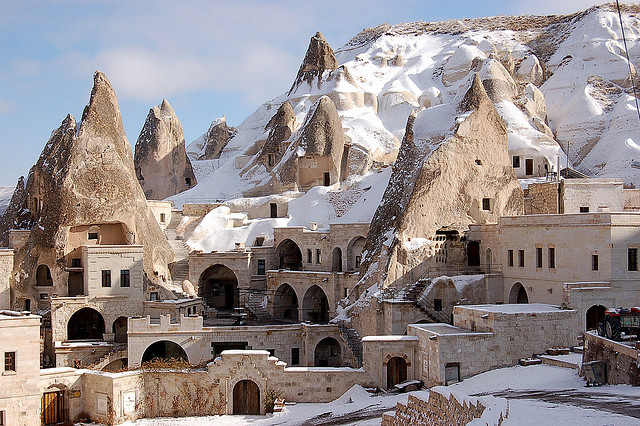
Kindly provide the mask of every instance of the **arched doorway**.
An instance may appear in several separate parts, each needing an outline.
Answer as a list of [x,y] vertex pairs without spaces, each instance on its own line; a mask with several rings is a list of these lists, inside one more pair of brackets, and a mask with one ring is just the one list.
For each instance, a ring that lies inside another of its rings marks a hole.
[[510,292],[509,299],[509,303],[521,303],[525,304],[529,302],[528,296],[525,288],[521,283],[517,282],[513,286]]
[[41,286],[52,286],[53,282],[50,270],[47,265],[38,265],[36,273],[36,285]]
[[250,380],[242,380],[235,384],[233,391],[233,415],[260,415],[260,391],[258,385],[254,382]]
[[342,251],[339,247],[335,247],[333,251],[332,256],[332,272],[342,272]]
[[114,334],[116,343],[127,343],[127,317],[120,317],[115,320],[112,326],[112,333]]
[[162,340],[155,342],[148,347],[145,351],[142,358],[143,363],[157,358],[162,359],[175,359],[188,361],[188,356],[182,347],[174,342]]
[[102,340],[105,332],[105,323],[101,314],[97,311],[91,308],[83,308],[74,313],[68,322],[67,329],[67,336],[68,340]]
[[397,384],[401,383],[407,380],[407,363],[404,358],[400,357],[392,357],[387,363],[387,389],[391,389],[393,387]]
[[219,310],[231,310],[237,306],[238,300],[237,288],[238,284],[236,276],[232,270],[223,265],[217,264],[208,268],[201,274],[199,282],[199,295],[212,307]]
[[366,240],[364,237],[359,236],[351,240],[347,248],[347,270],[351,271],[355,270],[359,268],[362,260],[362,252],[363,252]]
[[303,320],[318,323],[329,322],[329,307],[327,298],[323,290],[319,286],[315,285],[307,290],[303,299]]
[[286,239],[281,242],[276,250],[279,260],[279,268],[282,269],[295,270],[293,271],[301,270],[302,266],[302,254],[297,244],[290,239]]
[[586,315],[586,330],[596,330],[599,323],[604,323],[604,320],[606,308],[601,305],[593,305],[587,310]]
[[104,367],[103,367],[101,371],[112,372],[121,372],[121,371],[126,369],[128,365],[128,361],[127,358],[120,358],[113,361],[112,361]]
[[490,248],[487,248],[485,255],[485,272],[490,273],[492,268],[492,262],[493,264],[492,257],[492,252]]
[[275,318],[298,321],[298,299],[294,289],[288,284],[282,284],[275,293],[273,304],[273,314]]
[[341,352],[340,346],[337,340],[331,337],[327,337],[319,342],[316,346],[314,356],[314,365],[321,367],[338,367],[342,365]]
[[475,241],[469,241],[467,244],[467,252],[468,266],[480,266],[480,246],[479,242]]

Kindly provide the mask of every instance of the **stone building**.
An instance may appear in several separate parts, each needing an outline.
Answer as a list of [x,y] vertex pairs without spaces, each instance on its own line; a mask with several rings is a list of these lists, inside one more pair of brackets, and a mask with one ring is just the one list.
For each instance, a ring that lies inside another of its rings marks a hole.
[[479,242],[478,249],[485,265],[498,264],[503,278],[502,290],[499,286],[494,287],[492,302],[517,303],[546,303],[566,306],[577,310],[581,318],[581,329],[594,329],[601,320],[606,307],[636,305],[640,303],[640,295],[637,291],[639,276],[637,254],[640,247],[640,235],[638,229],[640,218],[639,213],[601,212],[597,213],[513,216],[500,218],[497,224],[471,225],[468,239]]

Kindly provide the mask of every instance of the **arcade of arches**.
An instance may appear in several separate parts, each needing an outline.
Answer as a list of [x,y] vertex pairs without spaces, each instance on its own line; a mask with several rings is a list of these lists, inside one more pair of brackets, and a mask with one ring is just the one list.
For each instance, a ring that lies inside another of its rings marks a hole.
[[318,323],[325,323],[329,321],[329,306],[327,298],[323,290],[319,286],[315,285],[307,290],[303,299],[303,320]]
[[282,284],[275,293],[273,301],[273,316],[276,318],[294,321],[298,322],[298,300],[294,289],[288,284]]
[[208,268],[201,274],[199,282],[199,296],[203,298],[210,306],[219,310],[221,309],[230,310],[237,306],[238,300],[238,281],[236,276],[232,270],[225,266],[217,264]]
[[67,340],[102,340],[105,332],[105,323],[101,314],[97,311],[91,308],[82,308],[73,314],[67,324]]
[[286,239],[279,244],[276,250],[278,256],[280,269],[286,269],[296,271],[302,269],[302,254],[297,244],[290,239]]

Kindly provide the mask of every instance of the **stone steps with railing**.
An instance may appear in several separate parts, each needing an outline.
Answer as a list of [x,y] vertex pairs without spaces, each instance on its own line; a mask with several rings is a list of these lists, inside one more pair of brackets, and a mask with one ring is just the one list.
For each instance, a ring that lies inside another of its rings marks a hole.
[[348,327],[344,321],[338,321],[338,328],[342,337],[346,342],[351,350],[358,365],[354,367],[358,368],[363,365],[363,347],[362,340],[358,333],[355,329]]
[[126,344],[117,344],[111,351],[103,356],[97,361],[89,366],[90,369],[97,370],[101,370],[114,361],[128,357],[128,352]]

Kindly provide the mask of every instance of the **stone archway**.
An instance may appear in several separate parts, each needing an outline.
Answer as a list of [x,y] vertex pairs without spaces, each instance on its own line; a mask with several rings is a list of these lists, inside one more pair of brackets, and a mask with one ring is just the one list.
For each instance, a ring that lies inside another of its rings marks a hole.
[[586,315],[586,330],[596,330],[599,323],[604,323],[604,319],[606,307],[599,305],[593,305],[587,310]]
[[324,338],[316,345],[314,353],[314,365],[321,367],[339,367],[342,365],[341,350],[339,342],[335,339],[331,337]]
[[509,303],[513,304],[518,303],[524,304],[529,303],[529,299],[525,288],[520,282],[516,282],[513,286],[510,292],[509,299]]
[[142,363],[150,361],[156,358],[163,359],[180,359],[188,362],[188,357],[184,349],[178,344],[174,342],[165,340],[161,340],[153,343],[146,349],[142,357]]
[[492,250],[489,248],[487,248],[485,254],[485,272],[490,273],[492,269],[492,265],[493,261],[492,256]]
[[290,285],[285,283],[278,287],[274,295],[273,304],[273,314],[275,318],[294,321],[298,322],[298,299],[295,290]]
[[37,267],[36,274],[36,286],[52,286],[53,282],[50,269],[47,265],[42,264]]
[[276,250],[277,255],[279,260],[279,268],[297,271],[302,269],[302,254],[300,249],[297,244],[293,241],[289,239],[284,239],[278,246]]
[[233,389],[233,415],[260,415],[260,390],[257,384],[251,380],[240,380],[235,385]]
[[341,272],[343,271],[342,266],[342,251],[339,247],[335,247],[332,254],[332,272]]
[[329,321],[329,309],[328,300],[323,289],[316,285],[314,285],[307,290],[303,299],[303,320],[318,323],[325,323]]
[[358,269],[362,260],[362,254],[366,241],[365,237],[359,236],[351,240],[347,247],[347,271],[353,271]]
[[224,265],[216,264],[203,271],[199,279],[198,295],[204,299],[210,307],[220,310],[231,310],[238,305],[238,281],[234,272]]
[[405,359],[401,357],[396,356],[391,358],[387,363],[387,389],[391,389],[397,384],[401,383],[407,380],[407,363]]
[[113,322],[112,329],[112,333],[114,334],[114,338],[116,343],[127,343],[127,331],[128,321],[127,317],[122,316],[118,318]]
[[94,309],[86,307],[79,310],[72,315],[67,324],[67,340],[103,340],[103,335],[105,332],[105,322],[101,314]]

